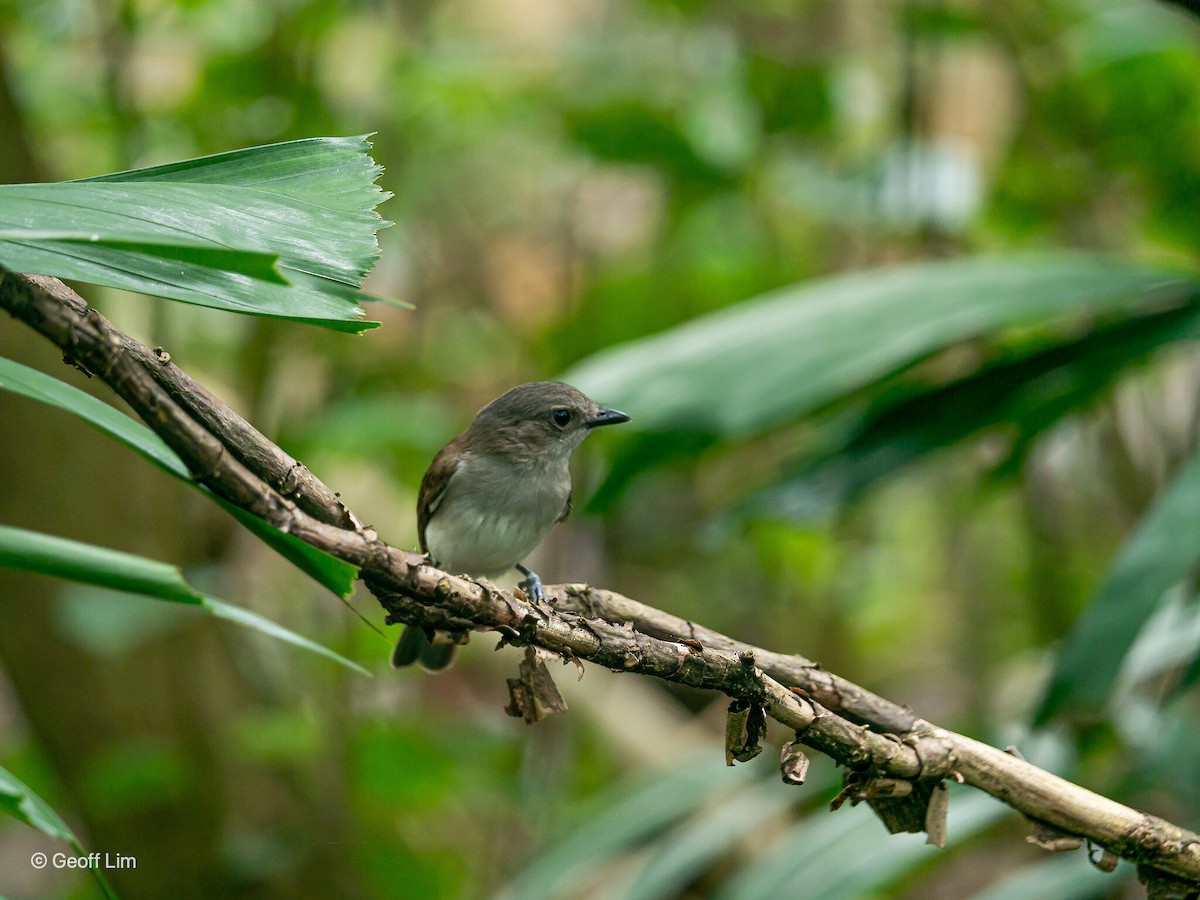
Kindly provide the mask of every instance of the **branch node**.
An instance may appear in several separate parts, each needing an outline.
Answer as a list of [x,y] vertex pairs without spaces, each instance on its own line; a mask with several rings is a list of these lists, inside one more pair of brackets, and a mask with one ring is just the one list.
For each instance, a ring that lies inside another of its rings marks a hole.
[[288,497],[295,497],[299,492],[303,474],[307,472],[306,467],[298,461],[293,461],[286,471],[284,477],[278,487],[281,494]]

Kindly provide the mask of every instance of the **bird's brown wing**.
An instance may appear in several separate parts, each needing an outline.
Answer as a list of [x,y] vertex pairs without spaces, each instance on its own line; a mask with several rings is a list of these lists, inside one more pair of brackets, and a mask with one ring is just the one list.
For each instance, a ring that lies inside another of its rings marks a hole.
[[427,524],[443,498],[451,480],[458,467],[462,457],[462,435],[459,435],[439,451],[423,477],[420,487],[417,508],[417,520],[418,534],[421,550],[427,553],[426,530]]

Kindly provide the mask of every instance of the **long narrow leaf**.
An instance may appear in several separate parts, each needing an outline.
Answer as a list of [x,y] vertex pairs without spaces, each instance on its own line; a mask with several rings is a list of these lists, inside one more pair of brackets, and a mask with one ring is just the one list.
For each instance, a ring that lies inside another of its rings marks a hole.
[[1190,663],[1184,670],[1179,679],[1178,689],[1182,690],[1190,688],[1194,685],[1200,684],[1200,649],[1199,647],[1197,653]]
[[320,655],[365,675],[370,675],[368,670],[325,646],[302,636],[256,613],[206,595],[202,600],[201,606],[216,617],[248,627],[279,640]]
[[168,564],[136,555],[23,529],[0,525],[0,567],[33,572],[189,605],[202,606],[203,595],[189,586],[178,569]]
[[992,427],[1008,426],[1010,456],[1003,468],[1010,469],[1039,434],[1068,414],[1087,405],[1108,390],[1119,375],[1167,343],[1200,336],[1200,305],[1190,305],[1142,316],[1088,332],[1081,337],[1004,356],[968,376],[944,385],[883,391],[845,432],[848,436],[804,460],[753,502],[754,511],[771,515],[807,515],[850,503],[875,481],[920,458]]
[[1135,870],[1133,866],[1125,864],[1112,873],[1104,872],[1089,862],[1084,851],[1064,853],[1023,867],[982,891],[973,895],[971,900],[1087,900],[1114,896],[1116,888],[1129,881]]
[[30,398],[71,413],[134,450],[165,471],[177,477],[190,480],[190,474],[181,459],[150,429],[95,397],[50,375],[0,356],[0,388]]
[[690,881],[734,845],[795,803],[793,789],[773,779],[757,788],[740,792],[713,808],[704,810],[657,842],[650,857],[637,873],[632,884],[622,892],[623,900],[655,900],[659,898],[680,896]]
[[1181,303],[1193,286],[1169,272],[1082,255],[1052,255],[933,262],[835,277],[778,291],[701,318],[661,334],[596,354],[563,376],[593,396],[633,412],[637,429],[690,431],[727,437],[749,437],[830,404],[955,342],[1009,326],[1051,322],[1086,315],[1121,314]]
[[1184,578],[1200,559],[1200,452],[1194,454],[1150,510],[1143,517],[1131,538],[1126,542],[1096,594],[1065,641],[1036,721],[1042,723],[1063,712],[1095,713],[1102,707],[1138,634],[1163,599],[1165,592]]
[[205,268],[222,270],[266,282],[285,285],[289,283],[278,270],[279,254],[216,247],[190,239],[184,234],[177,235],[172,243],[166,243],[158,236],[146,236],[133,232],[121,233],[111,228],[103,234],[70,230],[52,231],[17,230],[0,230],[0,242],[46,248],[58,253],[71,253],[71,245],[99,247],[130,254],[188,263]]
[[606,863],[619,852],[647,839],[708,800],[714,790],[727,788],[752,776],[753,768],[746,766],[730,770],[706,760],[695,764],[678,766],[672,774],[631,787],[618,788],[612,797],[596,802],[597,811],[531,864],[510,887],[505,895],[524,900],[561,896],[567,883],[588,867]]
[[50,806],[12,773],[0,766],[0,811],[38,830],[51,837],[77,845],[78,841],[67,825]]
[[[838,900],[842,898],[872,896],[924,864],[940,851],[927,845],[923,836],[911,834],[889,835],[870,811],[862,807],[840,811],[831,817],[823,812],[807,817],[757,858],[754,864],[740,870],[714,894],[721,900],[755,900],[762,897],[804,897],[809,900]],[[967,794],[952,790],[948,826],[948,844],[953,845],[964,841],[1004,816],[1009,809],[989,797],[976,793]]]
[[189,585],[178,568],[156,560],[51,535],[0,525],[0,567],[32,572],[202,608],[219,617],[241,624],[326,657],[363,674],[370,674],[356,663],[338,654],[257,615],[204,595]]
[[280,531],[262,519],[204,488],[204,492],[248,530],[295,566],[344,600],[352,594],[359,572],[358,567],[337,558],[291,535]]
[[[11,816],[53,838],[66,842],[81,856],[86,855],[81,843],[61,818],[48,804],[12,773],[0,766],[0,814]],[[107,900],[117,900],[117,896],[100,870],[94,866],[88,868]]]
[[96,398],[47,374],[0,357],[0,387],[70,412],[134,450],[163,470],[209,496],[258,537],[307,574],[344,599],[351,593],[358,574],[358,568],[280,531],[261,519],[227,502],[192,479],[184,463],[159,437],[142,424]]

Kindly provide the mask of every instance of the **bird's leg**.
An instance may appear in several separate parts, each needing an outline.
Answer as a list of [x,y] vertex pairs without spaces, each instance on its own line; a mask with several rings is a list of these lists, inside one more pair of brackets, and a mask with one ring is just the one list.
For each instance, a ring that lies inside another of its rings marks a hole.
[[518,584],[533,603],[540,605],[546,603],[546,597],[540,577],[534,572],[522,564],[519,563],[514,567],[526,577]]

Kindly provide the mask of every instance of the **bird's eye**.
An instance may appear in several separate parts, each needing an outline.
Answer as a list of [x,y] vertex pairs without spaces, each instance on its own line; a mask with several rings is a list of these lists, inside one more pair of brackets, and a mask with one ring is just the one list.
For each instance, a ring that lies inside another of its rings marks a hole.
[[572,413],[566,409],[555,409],[552,414],[553,422],[560,427],[566,427],[570,422],[572,418]]

